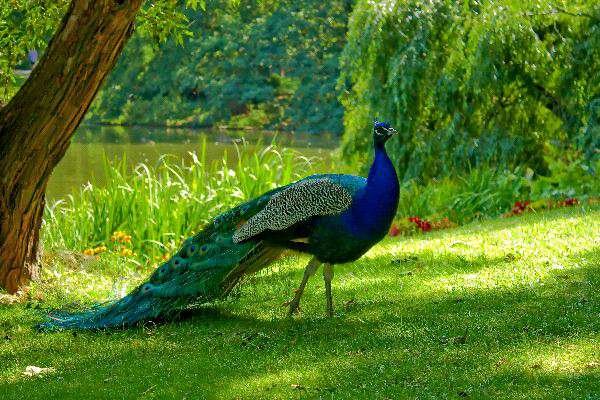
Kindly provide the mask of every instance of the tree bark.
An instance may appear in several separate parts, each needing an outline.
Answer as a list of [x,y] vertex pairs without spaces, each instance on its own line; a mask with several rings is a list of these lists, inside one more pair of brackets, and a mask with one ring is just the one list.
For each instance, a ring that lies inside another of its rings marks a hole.
[[45,191],[50,175],[67,150],[72,135],[84,116],[104,79],[113,67],[125,43],[132,33],[135,16],[144,0],[73,0],[59,28],[52,39],[43,57],[21,89],[0,112],[0,287],[4,287],[9,293],[15,293],[37,275],[39,236],[45,202]]

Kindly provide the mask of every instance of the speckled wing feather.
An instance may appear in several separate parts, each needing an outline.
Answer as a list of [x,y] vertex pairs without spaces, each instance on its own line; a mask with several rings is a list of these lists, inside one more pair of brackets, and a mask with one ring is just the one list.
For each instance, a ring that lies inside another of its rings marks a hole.
[[338,214],[348,209],[352,202],[352,196],[345,188],[329,179],[325,178],[307,179],[294,184],[272,196],[264,208],[250,219],[235,232],[232,238],[235,244],[251,238],[267,230],[280,231],[311,217]]
[[207,303],[227,295],[244,277],[263,268],[280,257],[284,251],[283,247],[273,246],[254,235],[268,229],[277,231],[316,215],[328,215],[344,212],[352,203],[352,196],[364,183],[356,178],[339,175],[316,175],[287,186],[275,189],[235,207],[217,216],[197,234],[187,239],[175,254],[156,269],[146,282],[134,289],[126,297],[77,312],[52,312],[49,319],[38,326],[39,330],[82,329],[103,329],[113,327],[131,326],[141,321],[174,318],[191,305]]

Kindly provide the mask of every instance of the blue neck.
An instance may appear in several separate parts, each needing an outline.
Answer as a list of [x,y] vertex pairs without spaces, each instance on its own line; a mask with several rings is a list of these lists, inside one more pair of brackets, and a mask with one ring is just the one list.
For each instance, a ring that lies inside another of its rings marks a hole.
[[358,200],[355,204],[355,217],[358,219],[362,233],[367,235],[380,236],[386,234],[397,210],[399,195],[399,185],[397,175],[394,166],[387,154],[383,144],[375,144],[375,157],[368,176],[366,188]]

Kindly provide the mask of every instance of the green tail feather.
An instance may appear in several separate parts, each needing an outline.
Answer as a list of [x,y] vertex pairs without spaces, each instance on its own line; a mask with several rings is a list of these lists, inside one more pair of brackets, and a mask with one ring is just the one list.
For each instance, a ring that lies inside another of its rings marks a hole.
[[94,330],[115,327],[125,327],[134,325],[141,321],[151,320],[159,317],[167,319],[175,316],[174,312],[177,308],[175,299],[159,298],[155,298],[142,294],[140,288],[136,288],[132,293],[121,299],[114,302],[96,306],[87,310],[78,313],[56,312],[51,314],[49,320],[38,325],[37,328],[41,331],[48,332],[66,329],[83,329]]
[[100,305],[81,312],[71,313],[59,311],[51,314],[49,319],[37,326],[41,331],[53,331],[65,329],[98,329],[133,326],[139,322],[158,318],[167,320],[175,317],[185,308],[191,304],[206,303],[227,295],[241,279],[244,275],[257,271],[279,257],[282,253],[282,249],[267,246],[262,242],[252,240],[241,243],[233,243],[232,237],[239,224],[258,212],[274,192],[271,192],[261,197],[241,205],[215,218],[210,225],[193,237],[187,239],[183,246],[171,259],[160,266],[150,277],[147,282],[134,289],[131,293],[119,300]]

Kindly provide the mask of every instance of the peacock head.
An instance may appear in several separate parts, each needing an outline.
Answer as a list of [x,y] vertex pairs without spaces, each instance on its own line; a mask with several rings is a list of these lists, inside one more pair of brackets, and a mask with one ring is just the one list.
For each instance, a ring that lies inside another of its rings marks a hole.
[[398,132],[393,128],[391,126],[388,122],[380,122],[376,120],[374,122],[373,136],[375,145],[384,145],[388,139]]

